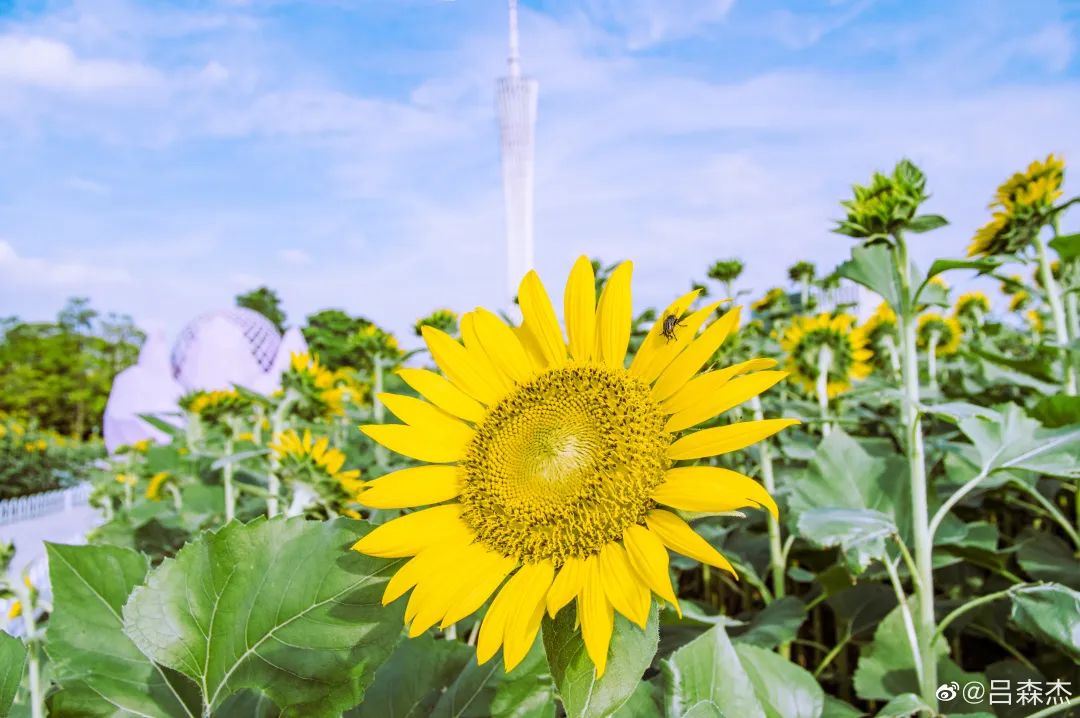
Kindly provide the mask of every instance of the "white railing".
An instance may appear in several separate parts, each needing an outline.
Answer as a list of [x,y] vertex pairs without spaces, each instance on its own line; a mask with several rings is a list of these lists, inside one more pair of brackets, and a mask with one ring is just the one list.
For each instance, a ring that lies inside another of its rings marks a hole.
[[73,487],[0,501],[0,526],[11,524],[51,514],[70,510],[75,507],[87,505],[92,486],[85,482]]

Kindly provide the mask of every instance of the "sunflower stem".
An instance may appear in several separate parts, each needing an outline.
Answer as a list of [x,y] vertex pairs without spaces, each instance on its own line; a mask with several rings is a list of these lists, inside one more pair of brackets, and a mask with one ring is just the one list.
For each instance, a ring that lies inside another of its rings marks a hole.
[[33,590],[26,588],[22,583],[15,585],[14,592],[23,607],[22,614],[27,641],[27,669],[30,707],[32,718],[45,718],[45,704],[40,672],[40,653],[41,649],[40,638],[37,634],[36,615],[36,606],[33,600]]
[[[1062,301],[1061,292],[1053,275],[1052,269],[1042,237],[1037,234],[1033,240],[1037,254],[1042,282],[1054,322],[1056,342],[1059,349],[1064,375],[1064,388],[1067,395],[1077,396],[1077,384],[1076,373],[1069,349],[1070,338]],[[1055,213],[1052,223],[1053,231],[1056,237],[1059,233],[1058,218]]]
[[[373,360],[373,401],[372,410],[374,423],[379,424],[383,423],[385,414],[385,408],[379,396],[383,391],[383,358],[377,353]],[[376,465],[381,469],[385,469],[388,463],[387,449],[380,444],[376,444],[374,452]]]
[[822,420],[822,430],[823,436],[829,436],[831,432],[831,424],[828,420],[829,410],[828,379],[832,366],[833,353],[831,347],[827,344],[822,344],[819,348],[817,362],[816,392]]
[[[781,532],[779,522],[770,515],[766,516],[770,554],[770,570],[773,600],[781,599],[785,594],[785,557],[781,541]],[[769,442],[766,438],[759,443],[759,458],[763,483],[770,496],[776,496],[776,485]],[[754,396],[751,400],[751,406],[755,420],[760,421],[764,418],[763,408],[759,396]],[[790,642],[783,642],[778,649],[779,653],[786,658],[790,658]]]
[[899,353],[896,344],[891,335],[887,335],[883,337],[882,342],[885,348],[890,367],[891,367],[894,381],[899,381],[901,376],[901,367]]
[[[235,513],[235,492],[233,482],[233,462],[229,461],[223,468],[224,504],[225,521],[227,523],[233,520]],[[233,439],[231,436],[225,440],[224,448],[225,456],[232,456],[233,452]]]
[[937,370],[936,355],[937,347],[940,337],[938,331],[931,331],[928,339],[927,348],[927,361],[928,383],[929,390],[933,394],[937,394],[939,390],[937,375]]
[[[278,474],[281,464],[272,450],[270,457],[270,471],[267,486],[267,518],[274,518],[280,512],[279,495],[281,483]],[[290,388],[272,416],[271,421],[271,441],[277,441],[284,428],[286,416],[300,396],[294,390]]]
[[903,360],[902,367],[903,391],[902,414],[905,431],[905,446],[909,463],[915,557],[918,579],[916,583],[917,620],[916,629],[921,697],[936,712],[938,703],[935,691],[937,684],[937,668],[932,647],[932,637],[935,632],[934,583],[932,559],[932,543],[929,527],[928,492],[921,416],[919,412],[920,399],[915,298],[907,245],[901,231],[895,232],[894,259],[901,288],[901,297],[898,315]]
[[925,684],[923,653],[923,644],[922,637],[917,634],[913,618],[896,567],[889,558],[885,556],[883,563],[886,569],[900,608],[905,630],[912,653],[915,670],[920,684]]

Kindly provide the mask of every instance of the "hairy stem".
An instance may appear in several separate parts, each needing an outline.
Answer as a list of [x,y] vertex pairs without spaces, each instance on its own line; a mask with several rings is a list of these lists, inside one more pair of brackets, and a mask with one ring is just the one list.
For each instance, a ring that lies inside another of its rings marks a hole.
[[[1054,277],[1044,242],[1040,236],[1036,235],[1033,241],[1036,248],[1039,265],[1041,279],[1050,308],[1055,328],[1056,342],[1058,346],[1065,377],[1063,383],[1066,394],[1073,396],[1077,395],[1077,384],[1076,373],[1068,347],[1070,338],[1065,316],[1060,290]],[[1057,219],[1056,214],[1053,221],[1055,236],[1057,232]]]
[[920,693],[924,701],[936,711],[937,668],[932,649],[932,637],[935,631],[934,588],[931,535],[929,530],[928,489],[921,417],[919,411],[920,399],[915,297],[912,287],[911,267],[905,238],[897,231],[894,256],[901,286],[901,303],[898,319],[901,338],[903,394],[902,412],[909,469],[915,561],[917,572],[916,594],[917,608],[917,634],[920,662]]
[[[785,556],[782,548],[779,522],[770,515],[766,517],[768,533],[770,554],[770,573],[774,601],[785,596]],[[762,478],[765,489],[772,497],[777,493],[771,455],[771,448],[767,439],[758,444]],[[755,420],[759,421],[765,418],[759,396],[754,396],[751,401],[751,406]],[[790,658],[790,643],[786,642],[779,645],[779,652],[786,658]]]
[[822,420],[822,430],[823,436],[828,436],[831,432],[831,425],[828,420],[829,412],[828,380],[832,364],[833,355],[831,347],[823,343],[819,348],[817,360],[817,367],[816,392]]

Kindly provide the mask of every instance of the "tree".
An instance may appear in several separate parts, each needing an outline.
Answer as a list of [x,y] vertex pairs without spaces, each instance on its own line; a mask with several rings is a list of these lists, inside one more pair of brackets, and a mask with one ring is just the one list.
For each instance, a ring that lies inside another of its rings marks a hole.
[[285,330],[286,315],[281,306],[281,300],[276,291],[262,285],[256,289],[236,296],[236,305],[247,308],[258,312],[271,321],[280,333]]
[[320,363],[332,370],[348,366],[365,371],[370,370],[370,363],[356,345],[356,338],[359,330],[372,324],[369,320],[363,317],[354,317],[339,309],[326,309],[309,315],[302,332],[311,351],[319,357]]
[[3,319],[0,340],[0,411],[67,435],[84,437],[98,430],[114,375],[135,362],[144,336],[127,315],[110,314],[103,320],[85,298],[72,298],[61,311],[55,322],[26,323],[15,318]]

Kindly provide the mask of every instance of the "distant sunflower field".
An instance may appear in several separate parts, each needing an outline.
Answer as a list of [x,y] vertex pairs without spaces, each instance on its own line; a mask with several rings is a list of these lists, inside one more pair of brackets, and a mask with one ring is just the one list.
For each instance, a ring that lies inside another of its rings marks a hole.
[[[49,544],[50,600],[28,581],[4,579],[0,597],[17,599],[25,636],[0,635],[0,713],[34,716],[548,717],[827,718],[960,715],[1014,717],[1080,715],[1080,308],[1080,236],[1062,230],[1077,199],[1063,195],[1064,163],[1051,154],[1002,183],[965,257],[944,257],[923,268],[910,261],[909,246],[932,241],[947,219],[920,211],[928,196],[924,174],[908,160],[854,188],[835,230],[851,240],[850,258],[828,273],[803,260],[788,269],[788,282],[742,301],[739,258],[720,260],[661,310],[633,307],[633,265],[578,259],[566,279],[526,274],[517,295],[520,322],[481,308],[460,316],[444,308],[415,323],[426,350],[407,354],[388,331],[368,323],[349,342],[364,360],[330,369],[314,354],[294,355],[279,391],[267,397],[243,387],[184,396],[179,426],[149,418],[171,440],[130,446],[93,466],[93,502],[107,519],[81,546]],[[43,462],[59,441],[0,422],[0,473]]]

